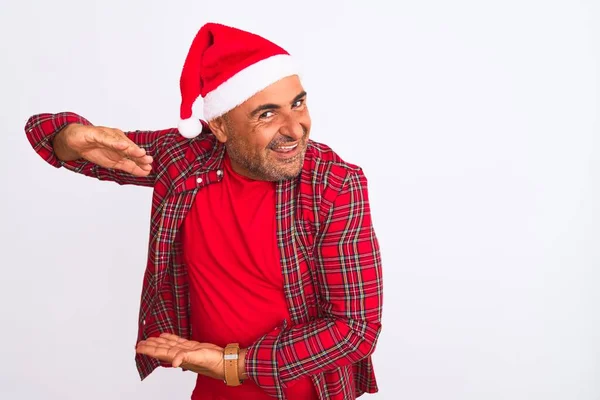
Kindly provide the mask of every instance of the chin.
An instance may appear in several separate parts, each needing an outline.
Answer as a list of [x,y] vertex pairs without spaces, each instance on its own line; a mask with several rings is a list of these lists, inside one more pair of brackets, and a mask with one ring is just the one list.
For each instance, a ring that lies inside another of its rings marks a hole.
[[271,171],[270,175],[268,180],[275,181],[279,181],[293,179],[297,177],[300,173],[303,165],[295,166],[297,165],[292,166],[288,164],[281,168],[281,167]]
[[265,164],[264,175],[268,176],[267,180],[276,181],[287,180],[296,178],[301,172],[304,163],[305,153],[305,149],[292,158],[285,160],[269,160],[269,164]]
[[302,169],[303,165],[304,157],[304,153],[298,155],[298,157],[292,161],[284,164],[281,170],[289,179],[293,178],[299,175]]

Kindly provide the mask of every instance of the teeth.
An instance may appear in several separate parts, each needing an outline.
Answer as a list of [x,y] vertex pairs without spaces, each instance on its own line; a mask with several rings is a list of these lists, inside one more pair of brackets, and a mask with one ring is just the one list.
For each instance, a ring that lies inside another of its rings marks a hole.
[[295,148],[296,146],[297,148],[297,144],[290,146],[282,146],[275,148],[278,150],[290,150]]

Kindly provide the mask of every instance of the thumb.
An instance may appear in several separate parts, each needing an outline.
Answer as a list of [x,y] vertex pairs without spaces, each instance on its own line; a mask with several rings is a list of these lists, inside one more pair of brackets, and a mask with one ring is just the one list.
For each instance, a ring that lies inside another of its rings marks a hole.
[[177,368],[183,363],[186,356],[186,351],[179,351],[173,359],[172,363],[172,367]]

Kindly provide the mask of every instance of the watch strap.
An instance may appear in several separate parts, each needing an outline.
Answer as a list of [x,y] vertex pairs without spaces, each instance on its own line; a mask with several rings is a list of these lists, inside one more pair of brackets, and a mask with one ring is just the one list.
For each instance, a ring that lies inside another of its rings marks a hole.
[[239,352],[240,350],[239,343],[230,343],[225,347],[224,352],[224,369],[225,381],[226,385],[231,386],[238,386],[242,383],[239,378],[238,366],[239,364]]

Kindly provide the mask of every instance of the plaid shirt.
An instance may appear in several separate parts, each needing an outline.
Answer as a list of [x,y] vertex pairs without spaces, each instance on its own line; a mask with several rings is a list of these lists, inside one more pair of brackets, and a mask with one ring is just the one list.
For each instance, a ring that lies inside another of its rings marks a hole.
[[[366,178],[360,168],[344,162],[327,146],[310,141],[301,173],[297,179],[281,181],[276,184],[277,239],[284,282],[284,291],[292,321],[289,325],[285,320],[249,347],[246,358],[247,375],[272,396],[284,400],[283,388],[295,378],[310,375],[321,399],[338,400],[354,399],[364,393],[373,393],[378,391],[371,358],[381,329],[382,297],[382,274],[378,242],[371,221]],[[185,338],[190,338],[188,282],[186,268],[182,260],[182,248],[178,228],[184,219],[198,190],[221,180],[224,148],[205,126],[202,134],[191,140],[183,138],[176,129],[127,132],[128,137],[154,157],[153,170],[147,177],[138,177],[116,170],[103,168],[84,160],[61,162],[53,153],[52,142],[53,136],[69,123],[92,124],[74,113],[37,114],[28,120],[24,130],[35,151],[50,164],[103,180],[153,187],[151,222],[147,266],[144,276],[140,307],[138,341],[165,332],[173,333]],[[153,358],[137,354],[136,363],[142,380],[160,365],[168,366]]]

